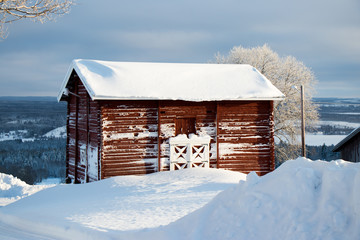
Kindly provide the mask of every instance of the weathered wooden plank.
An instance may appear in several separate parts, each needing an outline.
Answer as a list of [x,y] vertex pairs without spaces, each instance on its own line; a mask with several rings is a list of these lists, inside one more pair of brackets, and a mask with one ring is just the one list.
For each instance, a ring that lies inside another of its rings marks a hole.
[[103,167],[104,167],[107,169],[118,170],[123,171],[123,169],[132,169],[132,168],[136,169],[140,169],[144,168],[153,169],[154,167],[154,163],[152,162],[144,162],[130,161],[128,162],[104,162],[102,166]]
[[77,77],[72,75],[73,81],[72,91],[80,97],[77,97],[73,95],[70,96],[68,102],[68,137],[69,141],[67,145],[68,149],[69,159],[68,158],[70,172],[66,173],[79,181],[86,182],[85,176],[88,176],[86,172],[87,166],[86,167],[87,161],[84,166],[80,164],[80,146],[85,144],[94,148],[99,148],[100,128],[99,120],[100,116],[99,106],[98,102],[90,100],[85,88]]
[[105,172],[104,173],[104,179],[107,178],[117,176],[135,175],[143,175],[153,173],[156,171],[156,168],[148,168],[150,169],[133,170],[127,169],[126,171],[116,170],[111,171],[109,170]]
[[146,162],[153,163],[155,158],[157,158],[157,154],[152,155],[150,154],[148,155],[143,156],[141,155],[133,155],[115,156],[110,156],[108,155],[104,156],[103,160],[103,164],[112,163],[122,163],[137,162],[141,161]]
[[158,143],[157,134],[157,107],[157,103],[142,101],[121,101],[122,104],[108,103],[102,104],[101,109],[102,113],[102,124],[103,128],[102,139],[103,148],[102,173],[104,177],[115,174],[114,172],[121,173],[127,173],[131,172],[135,174],[142,174],[150,171],[153,172],[156,167],[153,160],[157,158],[157,148]]
[[229,102],[220,102],[218,105],[218,138],[217,142],[218,146],[218,152],[219,160],[218,167],[244,172],[251,171],[270,171],[271,153],[273,145],[272,147],[270,139],[272,136],[272,129],[271,120],[272,108],[271,101],[265,101],[243,102],[240,103],[227,101]]
[[103,154],[103,161],[111,160],[112,159],[121,161],[122,159],[126,160],[130,158],[152,158],[157,157],[156,151],[149,152],[145,152],[139,151],[138,152],[134,151],[130,151],[126,152],[114,152]]

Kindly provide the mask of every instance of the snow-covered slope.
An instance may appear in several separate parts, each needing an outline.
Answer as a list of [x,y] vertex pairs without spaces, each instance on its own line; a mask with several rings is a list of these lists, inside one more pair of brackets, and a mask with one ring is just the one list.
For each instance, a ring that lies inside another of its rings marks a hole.
[[[27,239],[123,239],[180,239],[307,239],[355,239],[360,239],[360,163],[355,164],[339,160],[331,162],[316,161],[300,158],[285,163],[273,172],[261,178],[251,172],[245,180],[243,174],[214,169],[195,169],[157,173],[144,176],[131,176],[117,177],[89,184],[77,185],[62,185],[42,191],[0,209],[0,239],[23,239],[25,235]],[[223,189],[227,189],[214,198],[213,197]]]
[[59,127],[50,131],[43,135],[44,137],[51,138],[66,138],[66,126],[61,126],[63,127]]

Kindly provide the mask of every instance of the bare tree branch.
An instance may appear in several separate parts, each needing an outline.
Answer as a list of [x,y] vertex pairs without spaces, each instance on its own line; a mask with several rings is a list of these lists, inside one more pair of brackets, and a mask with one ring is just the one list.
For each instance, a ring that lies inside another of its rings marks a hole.
[[0,0],[0,38],[6,38],[6,31],[7,29],[5,25],[19,20],[28,18],[42,23],[48,20],[54,20],[56,16],[65,14],[69,12],[70,8],[73,4],[73,0]]

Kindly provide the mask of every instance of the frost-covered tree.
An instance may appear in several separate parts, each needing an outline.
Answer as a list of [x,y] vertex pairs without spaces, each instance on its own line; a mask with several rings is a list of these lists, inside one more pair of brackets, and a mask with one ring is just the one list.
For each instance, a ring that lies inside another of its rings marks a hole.
[[216,63],[231,64],[249,64],[255,67],[275,85],[287,97],[282,101],[275,101],[274,106],[275,109],[274,114],[275,127],[274,128],[274,135],[279,143],[275,148],[276,156],[278,163],[288,159],[296,158],[299,154],[300,146],[298,138],[301,130],[300,126],[301,112],[301,95],[299,91],[301,84],[305,89],[305,117],[306,127],[312,127],[318,118],[317,106],[312,101],[312,96],[314,92],[314,87],[316,83],[315,77],[311,70],[302,63],[291,56],[281,57],[266,45],[260,47],[246,48],[240,46],[232,48],[227,55],[216,54]]
[[61,15],[67,13],[73,3],[71,0],[0,0],[0,38],[5,38],[6,28],[5,24],[20,20],[26,18],[41,22],[42,23],[47,20],[52,20],[57,15]]

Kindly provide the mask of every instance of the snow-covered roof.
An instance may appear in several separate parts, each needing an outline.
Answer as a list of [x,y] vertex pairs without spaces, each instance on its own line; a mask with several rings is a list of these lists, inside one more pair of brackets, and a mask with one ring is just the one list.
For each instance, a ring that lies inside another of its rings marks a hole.
[[269,80],[253,67],[249,65],[229,64],[200,64],[178,63],[155,63],[133,62],[116,62],[78,59],[73,61],[66,75],[58,97],[59,102],[63,96],[66,95],[68,82],[74,69],[81,80],[90,96],[93,100],[174,100],[197,101],[232,100],[273,100],[282,99],[284,96]]

